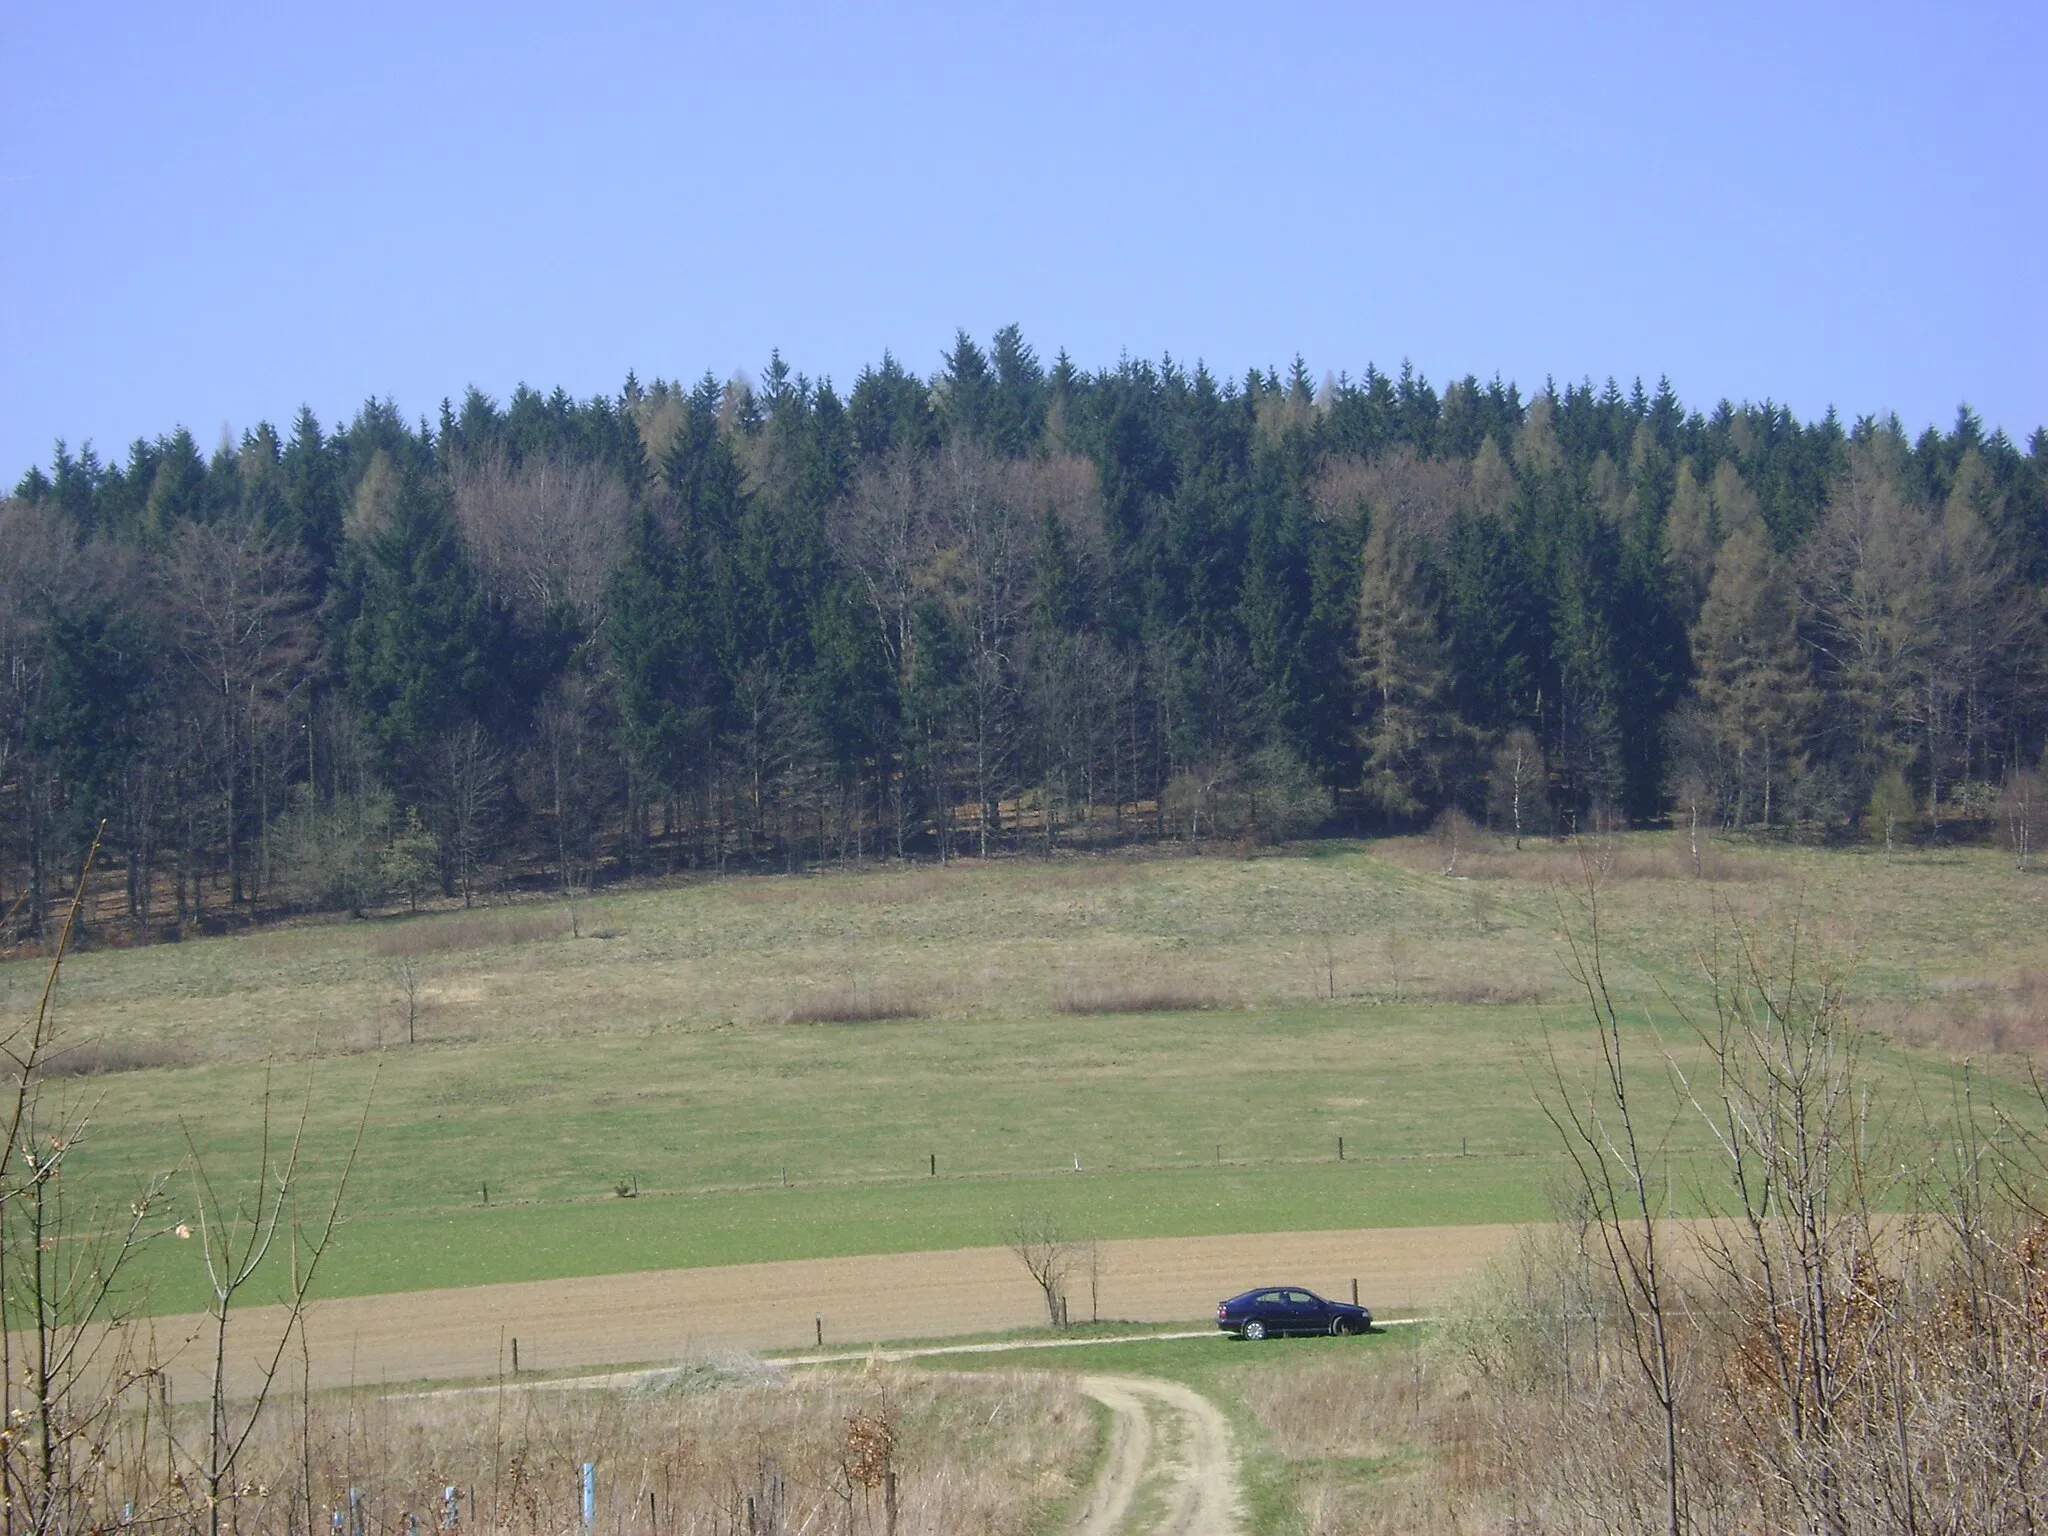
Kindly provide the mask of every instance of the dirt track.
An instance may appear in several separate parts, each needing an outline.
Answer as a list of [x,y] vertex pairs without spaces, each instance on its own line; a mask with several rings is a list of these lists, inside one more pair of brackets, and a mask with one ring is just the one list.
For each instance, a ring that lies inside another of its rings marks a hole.
[[[1149,1476],[1158,1481],[1166,1515],[1155,1529],[1170,1536],[1235,1536],[1241,1529],[1238,1465],[1229,1423],[1214,1404],[1185,1385],[1146,1377],[1084,1375],[1080,1390],[1109,1408],[1113,1416],[1110,1449],[1102,1472],[1073,1528],[1074,1536],[1113,1536],[1122,1529]],[[1172,1429],[1164,1455],[1154,1445],[1153,1414],[1171,1420]]]
[[[814,1345],[819,1314],[827,1344],[1003,1330],[1043,1321],[1043,1304],[1017,1259],[1003,1247],[662,1271],[340,1299],[316,1304],[307,1325],[315,1388],[491,1378],[509,1367],[515,1337],[522,1372],[555,1372],[607,1365],[671,1361],[700,1348],[791,1349]],[[1206,1318],[1224,1295],[1261,1283],[1295,1282],[1347,1299],[1354,1276],[1364,1303],[1389,1316],[1428,1305],[1513,1236],[1510,1225],[1337,1231],[1104,1242],[1098,1308],[1101,1317],[1162,1323]],[[239,1319],[229,1348],[237,1389],[253,1385],[254,1357],[282,1323],[274,1309],[252,1309]],[[181,1395],[202,1388],[206,1352],[195,1344],[183,1348],[173,1368]],[[159,1318],[158,1344],[168,1347],[197,1332],[199,1318]],[[1087,1279],[1081,1274],[1072,1285],[1071,1314],[1078,1320],[1090,1311]]]

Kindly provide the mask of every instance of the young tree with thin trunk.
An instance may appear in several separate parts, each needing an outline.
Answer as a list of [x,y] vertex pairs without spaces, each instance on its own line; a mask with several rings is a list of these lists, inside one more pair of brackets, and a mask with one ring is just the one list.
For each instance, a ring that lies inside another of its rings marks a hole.
[[392,968],[392,978],[396,993],[396,1009],[409,1046],[416,1043],[418,1023],[423,1010],[426,976],[424,969],[418,962],[408,957],[398,961]]
[[1911,787],[1902,772],[1893,768],[1880,777],[1873,789],[1865,814],[1867,834],[1884,842],[1886,863],[1892,862],[1899,828],[1914,815],[1915,801]]
[[1715,1136],[1730,1223],[1707,1229],[1702,1238],[1725,1304],[1751,1323],[1744,1362],[1773,1389],[1757,1444],[1810,1530],[1849,1532],[1846,1426],[1869,1344],[1869,1310],[1881,1292],[1872,1209],[1884,1202],[1867,1157],[1868,1088],[1859,1069],[1858,1038],[1843,1012],[1842,978],[1812,957],[1816,946],[1796,915],[1783,942],[1768,954],[1755,930],[1730,919],[1704,961],[1716,1013],[1697,1030],[1710,1070],[1689,1087],[1689,1098]]
[[1697,700],[1690,700],[1675,709],[1666,725],[1668,775],[1667,793],[1675,805],[1674,819],[1683,819],[1694,879],[1703,878],[1702,830],[1719,808],[1724,766],[1722,737],[1711,712]]
[[1510,828],[1515,849],[1520,852],[1526,822],[1535,816],[1546,783],[1541,748],[1534,733],[1520,726],[1507,734],[1496,749],[1488,782],[1490,806],[1496,818]]
[[2041,840],[2043,827],[2048,824],[2048,774],[2040,770],[2021,770],[2011,774],[2002,788],[1996,806],[1997,816],[2017,869],[2026,869],[2032,853]]
[[102,1207],[66,1166],[91,1136],[98,1099],[55,1103],[47,1092],[47,1071],[62,1051],[52,1004],[100,844],[95,840],[69,904],[33,1015],[0,1038],[0,1069],[7,1079],[0,1104],[0,1301],[0,1486],[10,1531],[41,1533],[83,1529],[91,1523],[91,1490],[133,1387],[153,1375],[155,1362],[134,1352],[126,1285],[128,1266],[149,1237],[168,1184],[168,1175],[149,1176],[117,1210]]
[[1663,1526],[1668,1536],[1682,1536],[1688,1522],[1680,1409],[1684,1364],[1678,1339],[1681,1292],[1669,1273],[1668,1186],[1660,1176],[1670,1148],[1652,1113],[1639,1107],[1629,1036],[1605,975],[1600,913],[1600,882],[1593,861],[1582,850],[1575,919],[1559,904],[1572,977],[1585,996],[1597,1042],[1597,1063],[1588,1080],[1574,1080],[1550,1037],[1544,1073],[1548,1089],[1538,1099],[1571,1161],[1573,1194],[1582,1200],[1619,1303],[1628,1353],[1655,1406],[1662,1449]]
[[985,858],[1002,835],[1001,802],[1011,783],[1017,746],[1016,717],[1019,695],[1016,654],[1029,595],[1034,551],[1027,521],[1016,503],[1013,485],[981,447],[956,436],[942,452],[934,478],[939,527],[951,558],[934,566],[948,613],[968,645],[961,700],[965,707],[962,728],[978,808],[977,851]]
[[[272,1098],[267,1081],[262,1099],[256,1166],[243,1189],[218,1190],[190,1128],[185,1127],[201,1252],[209,1287],[208,1320],[209,1372],[208,1426],[198,1470],[205,1496],[207,1536],[236,1525],[234,1509],[244,1492],[235,1476],[241,1457],[257,1430],[293,1337],[301,1330],[318,1270],[339,1226],[344,1195],[363,1141],[375,1088],[374,1077],[348,1153],[328,1197],[308,1214],[302,1207],[306,1137],[315,1096],[310,1075],[292,1138],[281,1159],[276,1160],[271,1117]],[[238,1393],[228,1377],[231,1324],[245,1292],[260,1274],[274,1274],[282,1289],[283,1322],[254,1355],[257,1373],[253,1393]]]

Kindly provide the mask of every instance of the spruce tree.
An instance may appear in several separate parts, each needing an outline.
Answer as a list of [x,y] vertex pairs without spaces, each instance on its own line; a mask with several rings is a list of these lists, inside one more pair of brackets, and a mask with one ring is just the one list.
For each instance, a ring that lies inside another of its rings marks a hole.
[[645,776],[671,789],[680,789],[705,758],[718,712],[720,672],[712,650],[712,626],[702,569],[670,535],[652,509],[643,509],[636,523],[629,555],[615,580],[608,605],[603,639],[613,665],[623,746]]
[[349,689],[370,733],[393,759],[416,755],[430,740],[462,719],[486,712],[495,655],[492,615],[460,549],[445,488],[415,475],[406,477],[394,501],[388,523],[371,539],[361,573],[360,595],[343,646]]
[[282,454],[283,512],[280,530],[306,551],[317,583],[322,583],[340,553],[343,523],[342,500],[334,459],[311,407],[302,406],[295,420],[292,435]]

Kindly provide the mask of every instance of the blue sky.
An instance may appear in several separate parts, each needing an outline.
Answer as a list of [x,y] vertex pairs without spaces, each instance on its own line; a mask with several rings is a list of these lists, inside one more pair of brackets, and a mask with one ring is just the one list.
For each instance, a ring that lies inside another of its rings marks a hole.
[[1036,6],[49,5],[0,0],[0,478],[9,483],[61,435],[117,455],[130,438],[188,424],[204,443],[309,403],[330,423],[374,393],[417,416],[472,383],[501,398],[519,380],[588,395],[640,376],[758,371],[770,350],[843,385],[886,348],[928,373],[959,325],[981,338],[1013,319],[1045,356],[1064,345],[1084,367],[1166,352],[1232,373],[1305,355],[1315,374],[1412,361],[1432,377],[1669,377],[1688,403],[1772,396],[1806,415],[1897,410],[1911,428],[1950,421],[1960,400],[2020,438],[2048,419],[2048,88],[2048,6]]

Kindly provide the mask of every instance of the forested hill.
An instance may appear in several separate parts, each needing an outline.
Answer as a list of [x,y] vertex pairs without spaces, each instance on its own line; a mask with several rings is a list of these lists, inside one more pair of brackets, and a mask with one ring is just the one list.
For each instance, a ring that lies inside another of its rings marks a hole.
[[471,394],[415,426],[374,400],[330,435],[309,411],[204,453],[182,428],[103,464],[88,447],[26,474],[0,513],[0,900],[33,932],[104,819],[104,856],[140,926],[283,902],[351,907],[516,879],[577,885],[637,868],[994,850],[1114,837],[1259,836],[1417,824],[1452,806],[1535,831],[1684,812],[1809,831],[1974,815],[2039,760],[2048,719],[2048,432],[2019,447],[1970,416],[1911,438],[1896,420],[1802,423],[1772,404],[1687,410],[1668,389],[1431,384],[1410,371],[1313,381],[1303,367],[1224,381],[1166,360],[1092,373],[1038,359],[1013,327],[983,350],[964,335],[929,381],[885,358],[841,394],[772,360],[759,382],[627,383],[617,398]]

